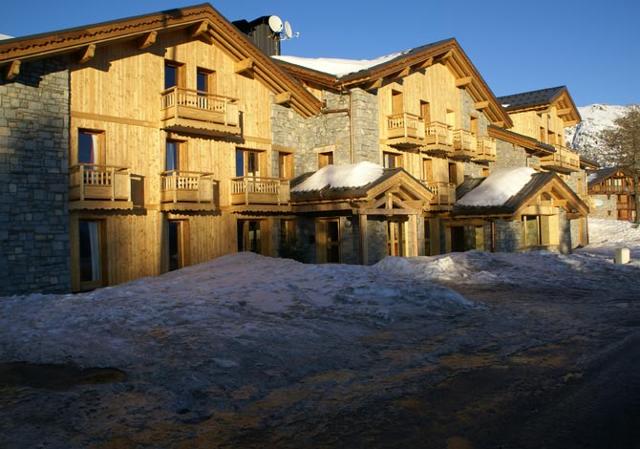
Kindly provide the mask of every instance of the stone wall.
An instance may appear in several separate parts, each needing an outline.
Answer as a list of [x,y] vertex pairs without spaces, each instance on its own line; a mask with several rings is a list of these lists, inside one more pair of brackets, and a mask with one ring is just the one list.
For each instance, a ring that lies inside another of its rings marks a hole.
[[381,218],[368,217],[367,227],[368,265],[374,264],[381,260],[387,256],[387,228],[386,219]]
[[522,223],[519,221],[495,220],[495,231],[496,235],[495,248],[496,252],[514,252],[519,250],[522,245]]
[[590,203],[590,216],[596,218],[613,219],[613,220],[617,219],[617,195],[607,195],[603,194],[601,195],[589,195]]
[[14,81],[0,80],[0,295],[34,292],[66,292],[70,290],[70,263],[68,197],[69,73],[63,60],[49,59],[22,63],[20,74]]
[[496,156],[495,168],[502,168],[523,167],[527,166],[527,153],[523,148],[508,142],[496,138]]

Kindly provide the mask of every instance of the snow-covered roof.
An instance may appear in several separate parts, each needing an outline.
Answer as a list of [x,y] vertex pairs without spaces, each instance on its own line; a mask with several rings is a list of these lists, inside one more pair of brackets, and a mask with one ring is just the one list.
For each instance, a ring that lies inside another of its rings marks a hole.
[[292,192],[302,192],[317,191],[326,188],[349,188],[360,187],[369,184],[382,176],[384,171],[383,166],[366,161],[355,164],[339,165],[328,165],[320,169],[296,186],[292,188]]
[[486,178],[480,185],[463,196],[455,205],[460,206],[471,207],[474,206],[479,207],[502,206],[512,197],[522,190],[531,180],[536,171],[529,167],[519,167],[517,168],[509,168],[497,169]]
[[412,50],[407,50],[386,55],[373,59],[351,59],[329,58],[313,58],[281,55],[277,56],[273,56],[273,58],[286,62],[304,67],[321,72],[340,77],[376,66],[384,63],[410,52]]

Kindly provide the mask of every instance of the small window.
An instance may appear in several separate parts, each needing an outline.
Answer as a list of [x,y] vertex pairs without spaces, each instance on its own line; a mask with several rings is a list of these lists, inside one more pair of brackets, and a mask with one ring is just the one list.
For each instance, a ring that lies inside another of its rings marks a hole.
[[102,163],[104,156],[101,146],[103,139],[103,133],[95,131],[84,130],[80,129],[78,132],[78,151],[77,158],[79,164],[87,164],[91,165],[94,164],[98,165]]
[[173,140],[167,140],[166,143],[165,171],[174,171],[179,170],[180,164],[180,142]]
[[202,68],[198,68],[197,71],[196,81],[197,89],[199,95],[207,94],[211,94],[215,92],[214,79],[215,81],[214,75],[216,74],[212,71],[207,69]]
[[331,150],[330,152],[326,152],[318,153],[318,168],[322,168],[328,165],[332,165],[334,164],[334,160],[333,153]]
[[425,158],[424,160],[423,158],[423,165],[422,180],[426,182],[432,182],[433,180],[433,167],[432,160],[430,159]]
[[403,101],[403,93],[399,91],[393,90],[392,91],[392,114],[400,114],[402,113],[404,108]]
[[481,176],[486,178],[487,177],[490,175],[490,169],[485,167],[481,169]]
[[241,177],[245,176],[258,177],[260,176],[260,152],[241,149],[236,149],[236,177]]
[[478,118],[474,117],[470,117],[470,132],[475,135],[477,136],[478,134]]
[[164,86],[165,90],[175,87],[179,86],[179,79],[180,65],[176,63],[168,61],[165,61],[164,74]]
[[387,168],[391,169],[396,168],[401,166],[400,159],[400,155],[393,153],[388,152],[384,152],[383,155],[383,164],[384,168]]

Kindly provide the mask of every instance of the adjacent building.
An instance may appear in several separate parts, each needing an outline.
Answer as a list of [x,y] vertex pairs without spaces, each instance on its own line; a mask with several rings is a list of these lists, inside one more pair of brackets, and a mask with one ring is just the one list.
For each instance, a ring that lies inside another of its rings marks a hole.
[[[250,251],[311,262],[374,263],[386,256],[416,256],[466,250],[510,251],[543,248],[565,251],[586,242],[586,180],[577,155],[563,145],[563,128],[581,120],[566,87],[497,98],[454,38],[367,62],[277,57],[281,47],[263,19],[232,24],[207,4],[50,33],[0,41],[0,262],[0,294],[79,291],[154,275],[237,251]],[[501,203],[488,203],[481,191],[518,172],[520,187]]]
[[588,182],[588,190],[592,216],[599,218],[631,221],[635,221],[636,217],[636,197],[633,174],[630,170],[622,167],[610,167],[595,171],[589,175]]

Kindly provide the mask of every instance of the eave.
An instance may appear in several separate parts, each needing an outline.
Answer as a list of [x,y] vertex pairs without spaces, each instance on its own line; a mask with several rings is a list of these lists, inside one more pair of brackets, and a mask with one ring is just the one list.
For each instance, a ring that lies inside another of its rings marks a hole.
[[97,48],[119,42],[138,39],[153,32],[162,33],[193,27],[203,30],[200,37],[216,43],[237,61],[252,58],[254,75],[276,94],[291,92],[291,107],[305,117],[309,117],[319,113],[322,104],[297,81],[288,74],[276,63],[259,50],[249,39],[208,3],[194,6],[134,17],[122,19],[76,28],[0,41],[0,66],[10,66],[16,61],[26,61],[79,52],[91,45]]

